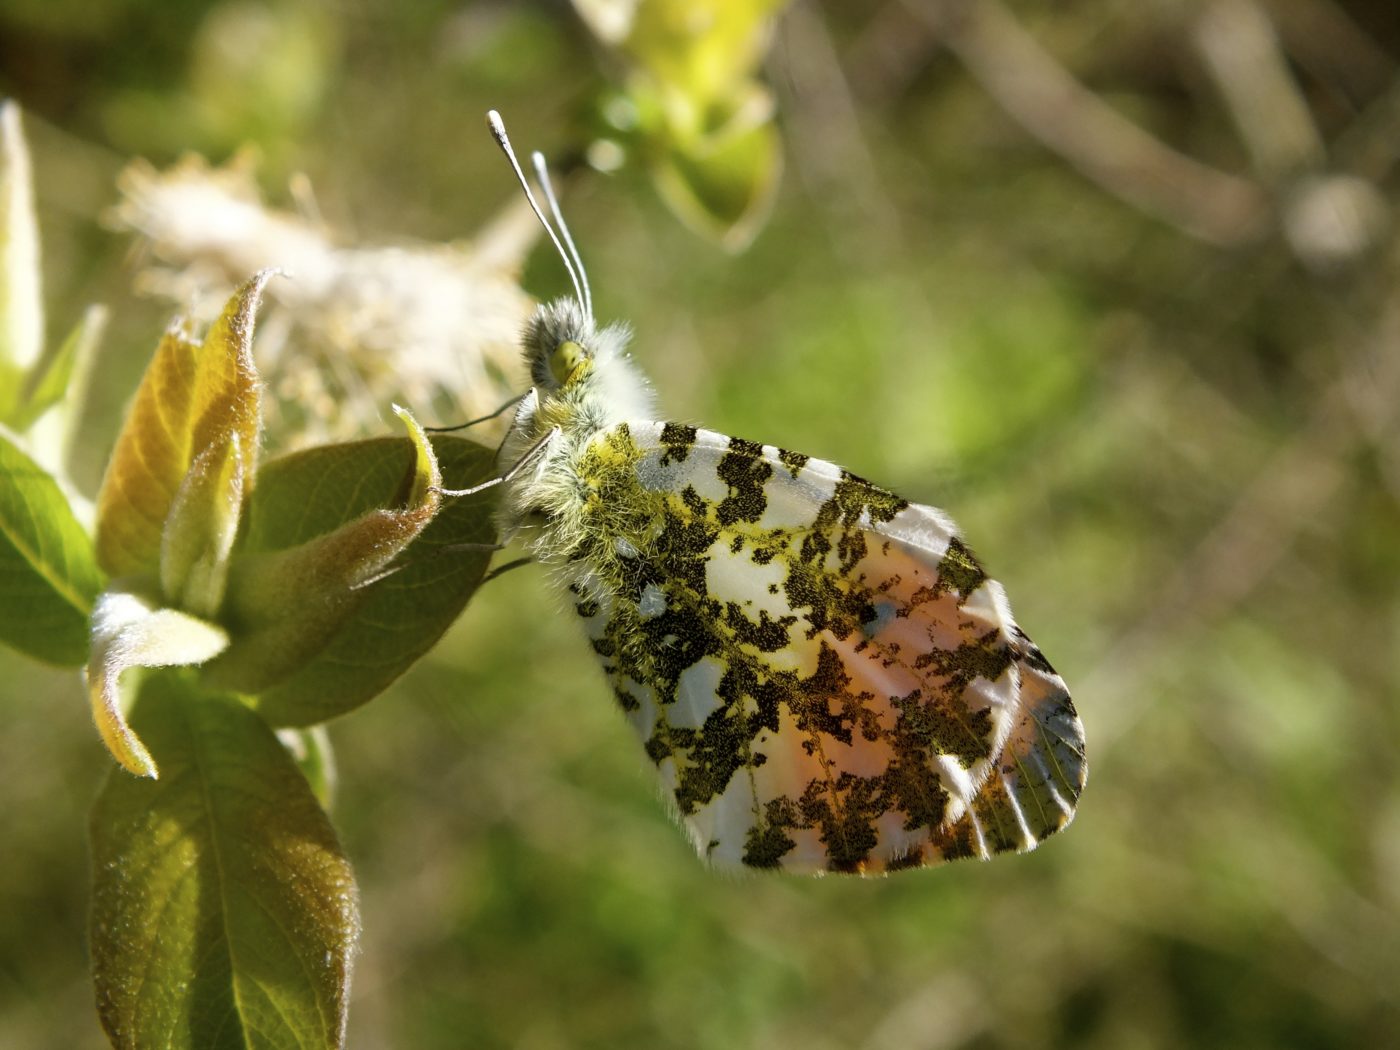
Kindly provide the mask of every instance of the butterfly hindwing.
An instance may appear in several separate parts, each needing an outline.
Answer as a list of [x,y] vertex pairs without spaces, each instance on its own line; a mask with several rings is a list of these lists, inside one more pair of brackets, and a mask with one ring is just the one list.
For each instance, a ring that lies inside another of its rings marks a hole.
[[641,739],[696,846],[715,865],[868,872],[1031,848],[1070,821],[1084,780],[1083,731],[1063,682],[1014,622],[1001,586],[989,578],[940,510],[907,502],[824,461],[678,424],[629,421],[601,432],[588,444],[581,473],[595,488],[582,513],[608,517],[578,531],[592,538],[571,560],[571,589],[619,703]]

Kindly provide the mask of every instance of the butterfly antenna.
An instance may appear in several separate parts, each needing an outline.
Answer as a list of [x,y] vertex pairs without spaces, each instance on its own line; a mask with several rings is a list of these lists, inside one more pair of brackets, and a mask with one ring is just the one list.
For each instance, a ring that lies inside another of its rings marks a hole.
[[579,305],[591,320],[591,310],[577,271],[571,257],[566,251],[538,203],[518,162],[508,137],[500,114],[492,108],[487,115],[487,123],[492,135],[510,163],[531,207],[556,249],[570,276]]
[[563,215],[552,185],[544,155],[536,150],[532,155],[532,161],[536,176],[545,196],[552,217],[570,253],[581,280],[584,298],[584,309],[589,322],[593,320],[591,290],[582,260]]

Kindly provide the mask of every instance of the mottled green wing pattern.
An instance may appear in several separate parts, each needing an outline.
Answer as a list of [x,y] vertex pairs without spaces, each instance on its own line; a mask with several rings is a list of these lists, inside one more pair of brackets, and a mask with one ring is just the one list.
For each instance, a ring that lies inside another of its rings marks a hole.
[[592,489],[584,508],[586,544],[564,562],[576,604],[624,712],[639,734],[699,852],[717,866],[872,872],[1029,849],[1070,822],[1085,778],[1083,731],[1063,681],[1013,620],[1002,587],[988,577],[940,510],[907,502],[824,461],[678,424],[633,422],[602,431],[583,451],[577,467]]

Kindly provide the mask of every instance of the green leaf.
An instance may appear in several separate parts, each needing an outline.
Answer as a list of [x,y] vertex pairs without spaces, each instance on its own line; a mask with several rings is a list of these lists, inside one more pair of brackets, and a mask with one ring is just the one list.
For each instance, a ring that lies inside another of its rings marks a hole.
[[759,67],[768,48],[776,12],[785,6],[786,0],[647,0],[638,4],[621,50],[653,79],[675,97],[671,108],[682,126],[692,123],[682,117],[682,112],[701,113],[716,100],[731,96]]
[[755,77],[771,41],[775,16],[786,0],[574,0],[575,7],[600,40],[621,52],[630,68],[623,95],[602,106],[601,115],[621,141],[616,143],[640,157],[651,169],[659,192],[675,214],[692,229],[734,252],[746,247],[769,216],[782,166],[772,95]]
[[386,573],[387,566],[420,535],[439,511],[441,480],[438,465],[425,433],[405,410],[396,409],[409,428],[415,456],[407,463],[408,475],[396,488],[407,493],[393,498],[403,506],[375,508],[326,533],[284,550],[242,554],[231,566],[228,599],[220,617],[234,628],[238,640],[226,654],[206,671],[206,682],[243,693],[262,693],[314,659],[370,593],[369,585]]
[[771,121],[771,100],[764,90],[755,87],[744,95],[749,101],[714,131],[691,138],[672,140],[669,150],[657,159],[655,173],[658,190],[674,213],[693,230],[720,243],[727,250],[737,252],[747,246],[769,217],[782,169],[782,156],[777,132]]
[[15,430],[24,432],[49,409],[64,399],[79,362],[89,360],[106,324],[107,314],[105,307],[93,305],[88,307],[79,323],[74,327],[55,353],[40,360],[26,379],[21,402],[9,422]]
[[[477,497],[445,501],[434,519],[397,561],[401,568],[363,588],[357,605],[316,656],[288,677],[259,694],[252,703],[274,725],[310,725],[349,711],[379,694],[437,641],[458,615],[482,579],[491,556],[490,550],[449,548],[461,544],[490,545],[494,542],[490,490]],[[287,549],[332,531],[372,509],[404,503],[417,452],[409,439],[379,439],[312,449],[265,464],[247,507],[246,537],[235,557]],[[493,451],[459,438],[436,436],[433,442],[446,487],[463,488],[492,476]]]
[[17,406],[22,377],[37,362],[42,350],[44,326],[42,306],[37,221],[34,207],[32,173],[28,150],[21,127],[19,107],[11,101],[0,102],[0,419],[9,419]]
[[88,652],[88,618],[102,583],[90,539],[79,524],[56,482],[18,447],[11,434],[0,428],[0,641],[41,660],[63,666],[82,667]]
[[114,769],[95,803],[90,828],[94,880],[91,945],[99,1015],[113,1045],[119,1049],[332,1048],[344,1045],[347,996],[359,924],[354,876],[323,811],[286,750],[263,721],[234,698],[200,692],[186,677],[167,671],[147,678],[131,717],[163,770],[160,781],[139,780]]

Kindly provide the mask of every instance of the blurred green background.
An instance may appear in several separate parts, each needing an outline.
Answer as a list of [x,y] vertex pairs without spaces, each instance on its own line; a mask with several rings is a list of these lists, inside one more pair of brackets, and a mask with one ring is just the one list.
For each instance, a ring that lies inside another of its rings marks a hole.
[[[722,877],[705,871],[658,801],[646,759],[613,707],[579,627],[531,567],[489,584],[431,656],[382,698],[330,727],[341,771],[335,821],[360,876],[365,930],[350,1019],[352,1047],[866,1047],[1347,1047],[1400,1040],[1400,521],[1400,11],[1391,0],[1099,0],[989,4],[830,1],[792,6],[779,21],[765,65],[785,162],[771,218],[745,253],[732,254],[681,225],[640,169],[574,172],[564,203],[590,269],[600,318],[627,318],[666,415],[828,458],[952,514],[1010,592],[1019,619],[1068,680],[1086,725],[1092,775],[1076,823],[1035,854],[872,880]],[[219,162],[252,141],[266,198],[289,209],[288,176],[306,173],[327,222],[353,241],[438,243],[469,235],[514,199],[513,183],[481,125],[487,107],[503,110],[518,146],[577,156],[622,65],[565,3],[2,0],[0,4],[0,92],[21,102],[35,161],[50,331],[56,339],[92,300],[113,310],[84,452],[100,464],[121,408],[174,305],[136,294],[132,239],[103,226],[119,170],[138,155],[164,168],[189,148]],[[107,768],[77,680],[1,653],[0,1047],[101,1047],[86,966],[86,811]],[[538,296],[564,290],[557,261],[536,251],[524,282]]]

